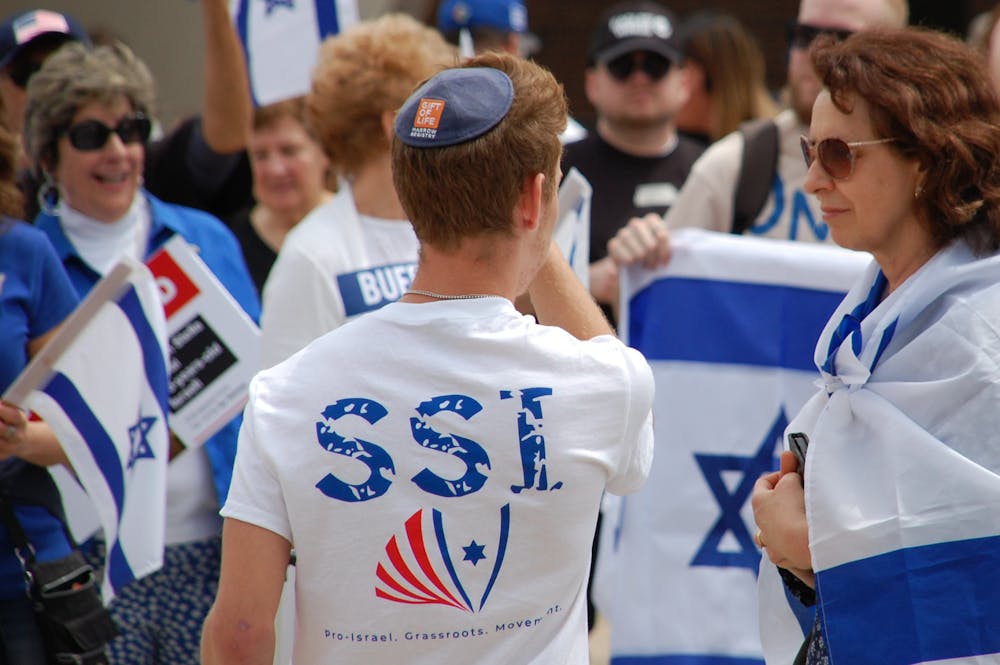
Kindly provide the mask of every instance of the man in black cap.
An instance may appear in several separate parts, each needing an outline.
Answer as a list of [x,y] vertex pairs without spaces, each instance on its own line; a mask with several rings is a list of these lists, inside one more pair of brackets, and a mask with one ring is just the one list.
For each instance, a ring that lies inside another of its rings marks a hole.
[[[652,372],[643,358],[611,335],[611,329],[551,239],[557,215],[560,142],[567,109],[563,91],[549,71],[508,54],[487,54],[437,74],[410,96],[396,115],[392,153],[394,184],[422,245],[413,286],[402,299],[330,332],[293,357],[258,376],[253,382],[225,516],[222,577],[216,602],[203,630],[203,664],[271,663],[274,616],[291,547],[298,553],[294,661],[426,665],[442,663],[589,663],[585,595],[590,543],[603,490],[630,492],[644,481],[651,459]],[[520,315],[511,302],[526,290],[540,319]]]
[[615,264],[607,254],[607,242],[627,223],[640,225],[647,234],[663,233],[660,217],[670,208],[692,165],[704,148],[698,143],[678,134],[674,119],[689,97],[687,73],[682,70],[675,15],[655,1],[617,4],[603,13],[594,31],[588,53],[588,67],[585,73],[585,94],[597,112],[595,131],[582,141],[568,145],[563,161],[563,172],[574,166],[593,184],[590,248],[590,291],[610,315],[617,300],[618,274]]
[[8,17],[0,26],[0,97],[4,102],[6,126],[18,137],[22,131],[26,94],[25,89],[29,78],[37,71],[48,56],[65,42],[76,40],[88,42],[86,32],[76,19],[66,14],[39,9],[22,12]]

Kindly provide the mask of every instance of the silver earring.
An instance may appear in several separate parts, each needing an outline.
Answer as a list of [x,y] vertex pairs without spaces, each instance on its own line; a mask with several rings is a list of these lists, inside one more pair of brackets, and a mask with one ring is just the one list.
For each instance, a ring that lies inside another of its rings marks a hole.
[[43,178],[36,195],[36,199],[40,210],[46,214],[52,216],[56,216],[56,205],[59,199],[58,189],[51,177],[47,172],[43,172]]

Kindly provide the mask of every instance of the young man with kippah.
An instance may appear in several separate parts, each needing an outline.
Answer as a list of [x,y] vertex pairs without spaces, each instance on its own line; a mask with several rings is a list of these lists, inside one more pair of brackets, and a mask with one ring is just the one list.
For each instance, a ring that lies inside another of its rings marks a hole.
[[[343,325],[253,381],[232,486],[226,506],[222,577],[216,603],[203,629],[203,663],[272,663],[274,616],[291,547],[298,555],[294,663],[552,663],[587,664],[586,591],[591,539],[602,493],[635,491],[648,474],[652,453],[652,374],[643,357],[613,337],[607,321],[553,244],[560,151],[558,135],[565,125],[566,103],[562,89],[548,71],[513,55],[487,54],[435,75],[408,99],[396,115],[392,155],[395,186],[422,246],[413,286],[401,300]],[[518,313],[511,302],[527,290],[540,322]]]

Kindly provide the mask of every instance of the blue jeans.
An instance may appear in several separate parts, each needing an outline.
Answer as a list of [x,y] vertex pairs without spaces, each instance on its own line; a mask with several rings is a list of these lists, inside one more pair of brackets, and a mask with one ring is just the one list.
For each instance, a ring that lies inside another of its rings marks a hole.
[[36,622],[30,602],[26,596],[17,598],[0,600],[0,665],[35,665],[46,662],[43,639]]

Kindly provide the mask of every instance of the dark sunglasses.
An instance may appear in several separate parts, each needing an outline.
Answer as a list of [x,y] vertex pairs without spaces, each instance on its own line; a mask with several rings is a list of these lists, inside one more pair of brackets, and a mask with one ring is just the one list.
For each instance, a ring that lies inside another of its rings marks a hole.
[[821,141],[817,144],[812,143],[807,137],[801,135],[800,140],[802,152],[808,169],[817,158],[824,171],[835,180],[844,180],[850,177],[853,172],[856,159],[854,149],[858,147],[888,143],[897,140],[893,138],[887,138],[865,141],[847,142],[838,138],[828,138]]
[[673,62],[668,58],[657,53],[643,51],[626,53],[607,62],[606,67],[611,76],[620,81],[625,81],[639,68],[653,81],[657,81],[663,78],[671,69]]
[[151,121],[142,114],[137,114],[123,118],[116,126],[112,128],[97,120],[89,120],[81,122],[68,128],[63,132],[68,138],[71,145],[76,149],[82,151],[92,151],[102,149],[112,133],[116,133],[123,143],[145,143],[149,138],[151,131]]
[[823,34],[831,35],[838,41],[842,41],[854,33],[845,29],[834,29],[815,26],[796,22],[789,25],[788,32],[788,43],[791,48],[808,49],[815,39]]

